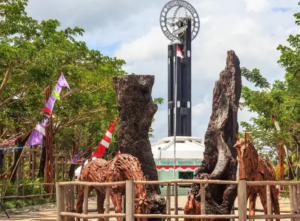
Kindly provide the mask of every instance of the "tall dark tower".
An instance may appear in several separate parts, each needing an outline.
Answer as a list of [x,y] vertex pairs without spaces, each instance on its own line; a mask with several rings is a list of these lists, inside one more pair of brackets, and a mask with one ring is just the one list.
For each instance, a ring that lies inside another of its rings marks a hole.
[[[175,0],[167,3],[162,10],[160,20],[161,27],[166,37],[170,39],[171,43],[168,47],[168,136],[174,136],[174,127],[176,121],[176,136],[191,136],[192,134],[191,126],[192,114],[191,107],[192,109],[191,96],[191,61],[192,57],[191,42],[198,34],[200,27],[200,21],[196,10],[188,2]],[[168,17],[168,14],[172,14],[172,17]],[[180,18],[180,14],[185,15]],[[180,56],[182,52],[183,58]],[[175,117],[175,112],[176,114],[176,120]]]

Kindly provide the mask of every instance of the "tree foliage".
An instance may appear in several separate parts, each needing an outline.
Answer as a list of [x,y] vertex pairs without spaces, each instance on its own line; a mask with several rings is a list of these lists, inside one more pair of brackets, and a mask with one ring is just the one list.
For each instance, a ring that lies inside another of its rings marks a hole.
[[[117,113],[115,94],[111,80],[112,76],[127,74],[121,69],[126,61],[102,55],[99,51],[89,49],[85,42],[77,41],[76,37],[84,34],[84,30],[78,27],[62,29],[59,21],[52,19],[40,22],[28,16],[26,12],[27,0],[1,0],[0,5],[0,129],[8,129],[13,133],[20,129],[26,132],[31,131],[37,122],[43,118],[41,111],[45,105],[44,90],[48,86],[54,87],[61,73],[64,74],[72,90],[62,89],[61,100],[56,102],[53,112],[53,123],[55,139],[55,147],[71,153],[73,150],[99,142]],[[112,144],[116,143],[114,137]]]
[[[287,40],[289,46],[278,45],[277,49],[282,53],[277,63],[286,70],[284,80],[277,80],[271,85],[260,73],[259,69],[254,69],[251,71],[243,68],[242,73],[245,78],[256,86],[255,90],[250,89],[249,87],[243,86],[242,93],[243,102],[241,107],[246,107],[252,112],[257,113],[257,118],[251,118],[252,124],[245,122],[240,123],[251,133],[251,135],[257,147],[261,150],[267,146],[273,150],[268,153],[272,155],[278,151],[279,140],[283,139],[285,144],[292,153],[296,153],[298,150],[300,138],[300,55],[300,34],[295,35],[290,35]],[[282,137],[279,137],[274,125],[274,123],[271,119],[272,115],[275,117],[279,124],[281,129],[280,133]],[[299,21],[300,17],[300,13],[296,13],[294,16],[296,19],[296,25],[300,25]]]

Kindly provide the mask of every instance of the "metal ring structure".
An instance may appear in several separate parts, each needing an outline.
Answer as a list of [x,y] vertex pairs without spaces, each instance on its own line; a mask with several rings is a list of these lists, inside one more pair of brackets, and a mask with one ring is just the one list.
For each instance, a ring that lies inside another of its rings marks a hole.
[[[165,5],[161,11],[159,20],[161,29],[166,37],[173,42],[180,39],[179,38],[179,37],[173,34],[171,30],[168,28],[167,23],[168,25],[168,20],[171,19],[173,23],[173,28],[174,26],[174,22],[176,18],[177,13],[180,8],[183,8],[189,12],[192,17],[190,17],[192,22],[192,26],[191,35],[192,41],[196,37],[200,29],[200,20],[197,12],[193,6],[189,3],[183,0],[173,0],[165,4]],[[172,18],[168,18],[167,16],[169,11],[176,6],[177,8]],[[186,14],[186,20],[188,17],[186,12]]]

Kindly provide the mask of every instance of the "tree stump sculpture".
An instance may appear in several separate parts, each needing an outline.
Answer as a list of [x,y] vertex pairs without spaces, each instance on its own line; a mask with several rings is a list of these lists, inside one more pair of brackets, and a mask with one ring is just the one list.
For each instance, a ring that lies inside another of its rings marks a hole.
[[[195,179],[236,180],[236,175],[237,167],[236,156],[237,156],[235,148],[233,147],[236,142],[236,138],[235,136],[238,132],[238,127],[237,116],[240,96],[241,94],[241,76],[240,63],[238,58],[233,51],[228,51],[225,70],[220,73],[220,78],[215,84],[213,92],[212,114],[211,115],[207,131],[205,135],[205,144],[204,159],[200,167],[195,174]],[[205,210],[206,214],[230,214],[232,208],[237,194],[237,187],[234,185],[219,185],[211,184],[206,186],[205,191],[205,197],[206,201]],[[195,200],[199,202],[201,197],[199,185],[192,185],[192,191],[193,197],[189,197],[190,200]],[[185,213],[192,213],[189,210],[188,204],[195,205],[187,201],[187,205]]]
[[[129,180],[133,180],[138,181],[145,180],[143,173],[141,169],[141,165],[136,157],[126,154],[121,154],[110,161],[106,161],[102,159],[93,160],[86,165],[83,169],[80,177],[80,181],[97,182],[113,182]],[[138,183],[135,187],[135,214],[148,214],[150,213],[146,190],[145,186]],[[121,213],[122,207],[121,208],[122,197],[125,193],[125,186],[117,186],[115,185],[110,187],[110,193],[111,197],[116,213]],[[103,206],[105,198],[105,187],[90,187],[89,192],[95,189],[97,196],[97,212],[103,214],[104,212]],[[84,196],[84,188],[85,187],[81,186],[77,199],[76,204],[76,213],[82,213],[82,207]],[[145,217],[144,219],[137,219],[143,221],[148,221]],[[122,218],[117,218],[118,221],[122,221]],[[81,220],[78,217],[77,221]]]
[[[272,166],[265,160],[260,157],[252,143],[248,140],[243,138],[238,140],[235,147],[237,151],[239,166],[239,180],[256,181],[276,181],[276,175],[274,170]],[[266,186],[247,186],[247,199],[250,199],[249,206],[249,211],[250,215],[255,215],[255,210],[257,194],[259,194],[261,201],[265,214],[267,214],[267,201]],[[272,207],[275,214],[280,214],[279,204],[275,186],[270,186]],[[279,219],[276,220],[279,221]]]
[[[148,180],[158,180],[158,176],[151,148],[150,142],[148,138],[149,130],[154,115],[157,110],[157,105],[153,103],[151,95],[152,89],[154,82],[154,76],[146,75],[129,75],[125,76],[113,77],[113,85],[115,86],[119,116],[118,121],[118,144],[120,152],[130,154],[138,158],[141,164],[142,171]],[[166,205],[164,197],[162,196],[158,185],[149,185],[147,189],[147,193],[151,203],[151,214],[166,213]]]

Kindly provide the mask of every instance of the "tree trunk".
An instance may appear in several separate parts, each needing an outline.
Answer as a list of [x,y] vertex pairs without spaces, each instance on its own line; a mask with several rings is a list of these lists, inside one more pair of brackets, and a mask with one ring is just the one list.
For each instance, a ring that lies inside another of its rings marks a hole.
[[[233,147],[236,142],[236,136],[238,133],[238,125],[237,116],[240,96],[241,94],[241,71],[239,65],[240,63],[238,58],[233,51],[228,51],[226,66],[225,70],[220,73],[220,78],[215,84],[213,92],[212,112],[207,131],[205,135],[205,146],[204,159],[200,167],[195,174],[195,179],[208,179],[231,180],[236,180],[237,165],[236,156],[237,156],[235,148]],[[237,187],[234,185],[208,185],[205,190],[206,194],[206,214],[229,214],[231,210],[237,194]],[[192,185],[192,191],[195,196],[197,201],[200,201],[199,185]]]
[[[158,180],[158,176],[151,148],[150,142],[148,138],[149,129],[154,115],[157,110],[157,105],[153,103],[151,95],[152,89],[154,82],[154,76],[146,75],[129,75],[127,76],[119,76],[113,78],[113,82],[116,92],[119,115],[118,124],[118,145],[120,152],[130,154],[138,158],[142,166],[142,171],[148,180]],[[159,213],[166,213],[166,205],[165,200],[161,194],[160,189],[158,185],[150,185],[147,189],[148,195],[152,203],[151,212],[152,214]]]

